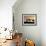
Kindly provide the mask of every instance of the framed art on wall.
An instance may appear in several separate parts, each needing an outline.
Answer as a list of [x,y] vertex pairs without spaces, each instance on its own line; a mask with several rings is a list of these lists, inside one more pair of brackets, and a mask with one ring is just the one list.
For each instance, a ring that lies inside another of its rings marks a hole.
[[37,14],[22,14],[22,26],[36,26],[37,24]]

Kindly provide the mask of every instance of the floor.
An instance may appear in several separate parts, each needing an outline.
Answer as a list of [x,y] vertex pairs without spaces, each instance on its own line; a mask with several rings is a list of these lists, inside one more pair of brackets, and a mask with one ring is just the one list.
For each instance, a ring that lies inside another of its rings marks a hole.
[[[21,41],[24,41],[22,40],[22,37],[19,37],[22,36],[20,35],[21,33],[19,33],[19,35],[18,34],[16,35],[14,37],[12,37],[13,39],[10,40],[3,39],[2,38],[0,39],[0,46],[16,46],[17,45],[17,46],[20,45],[20,46],[23,46],[23,43]],[[4,41],[6,41],[4,42]],[[17,42],[17,41],[19,41]],[[19,42],[19,44],[18,43]],[[19,36],[20,35],[20,36]],[[3,42],[3,43],[2,42]],[[17,43],[16,42],[17,42]]]
[[15,39],[11,40],[6,40],[6,42],[2,43],[0,46],[16,46],[15,41]]

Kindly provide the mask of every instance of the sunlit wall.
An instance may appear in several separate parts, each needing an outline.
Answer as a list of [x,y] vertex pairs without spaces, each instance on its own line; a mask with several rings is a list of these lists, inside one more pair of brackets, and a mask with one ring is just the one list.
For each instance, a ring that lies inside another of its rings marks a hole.
[[0,0],[0,27],[6,27],[10,29],[12,29],[12,8],[13,4],[17,1],[15,0]]

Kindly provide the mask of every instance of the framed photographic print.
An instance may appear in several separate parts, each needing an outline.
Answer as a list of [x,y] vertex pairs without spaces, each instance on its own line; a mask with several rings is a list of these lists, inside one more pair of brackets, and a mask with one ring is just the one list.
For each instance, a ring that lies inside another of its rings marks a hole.
[[22,14],[22,26],[36,26],[37,24],[37,14]]

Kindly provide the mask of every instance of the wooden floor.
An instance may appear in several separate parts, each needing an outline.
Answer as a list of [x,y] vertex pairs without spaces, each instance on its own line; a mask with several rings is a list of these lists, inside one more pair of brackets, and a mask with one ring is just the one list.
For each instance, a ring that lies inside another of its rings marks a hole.
[[0,46],[16,46],[15,41],[15,39],[11,40],[6,40],[6,42],[2,43]]
[[[20,37],[21,35],[20,35],[21,33],[19,33],[19,35],[18,34],[17,32],[16,35],[12,37],[13,39],[12,40],[0,39],[0,46],[15,46],[18,45],[18,44],[16,44],[16,41],[19,41],[19,44],[23,42],[20,42],[20,41],[22,41],[22,38]],[[5,42],[2,41],[6,40]],[[22,44],[21,45],[22,46]],[[20,36],[19,35],[20,35]],[[2,43],[3,42],[3,43]],[[17,42],[18,43],[18,42]]]

